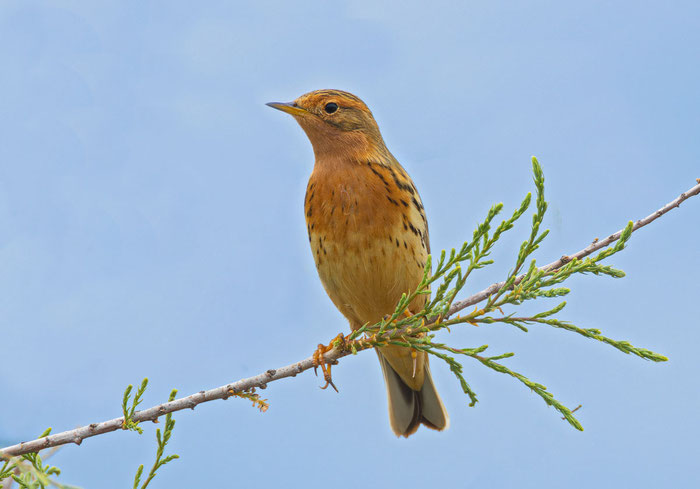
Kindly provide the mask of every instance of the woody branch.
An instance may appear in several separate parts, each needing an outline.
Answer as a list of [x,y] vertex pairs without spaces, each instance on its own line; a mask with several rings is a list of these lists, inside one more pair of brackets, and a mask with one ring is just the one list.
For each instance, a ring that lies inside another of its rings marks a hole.
[[[256,388],[265,389],[268,383],[296,375],[314,367],[314,360],[312,355],[304,360],[276,369],[270,369],[258,375],[212,389],[200,392],[136,412],[131,420],[137,423],[145,421],[157,422],[158,418],[172,412],[188,409],[193,409],[199,404],[219,399],[224,399]],[[125,419],[121,417],[70,430],[10,446],[0,450],[0,459],[4,459],[72,443],[80,445],[85,438],[123,429]],[[550,264],[543,266],[540,270],[552,270],[560,268],[574,258],[581,259],[609,245],[619,239],[622,229],[602,240],[595,240],[587,247],[571,255],[565,255]],[[634,223],[633,232],[645,226],[677,207],[686,200],[700,193],[700,178],[697,184],[652,214]],[[499,282],[467,298],[453,304],[449,310],[448,316],[486,299],[504,286],[506,282]],[[352,353],[347,346],[343,348],[335,348],[324,354],[324,360],[330,364]],[[359,338],[353,342],[356,351],[371,348],[371,343]],[[521,280],[522,276],[516,279],[515,286]]]

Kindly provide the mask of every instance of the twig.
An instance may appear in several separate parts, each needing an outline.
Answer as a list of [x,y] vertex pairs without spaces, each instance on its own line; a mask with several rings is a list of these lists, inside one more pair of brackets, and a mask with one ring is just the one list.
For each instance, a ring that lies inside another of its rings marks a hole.
[[[295,376],[300,373],[313,367],[313,356],[278,369],[271,369],[261,374],[212,389],[200,392],[146,409],[135,413],[132,418],[133,422],[155,421],[163,415],[188,408],[193,409],[199,404],[219,399],[226,399],[237,393],[248,391],[254,388],[264,389],[269,382]],[[35,452],[47,448],[72,443],[79,445],[86,438],[122,429],[124,417],[120,417],[111,420],[92,424],[30,441],[24,442],[0,450],[0,459]],[[324,355],[324,359],[330,363],[351,353],[338,351],[334,349]]]
[[[132,422],[155,421],[163,415],[188,408],[193,409],[199,404],[219,399],[226,399],[232,395],[257,388],[264,389],[270,382],[294,376],[313,367],[313,355],[303,360],[278,369],[271,369],[261,374],[209,390],[200,392],[134,413]],[[123,428],[124,417],[110,420],[51,435],[4,448],[0,452],[0,459],[12,457],[66,444],[73,443],[80,445],[84,439]],[[602,240],[595,240],[591,245],[572,255],[565,256],[543,267],[546,270],[559,268],[575,258],[583,258],[619,239],[622,230]],[[700,183],[693,187],[657,211],[645,218],[635,222],[633,232],[652,222],[691,197],[700,194]],[[492,285],[482,291],[452,305],[447,314],[451,315],[461,310],[484,300],[504,286],[505,282],[500,282]],[[334,348],[323,356],[326,362],[331,363],[352,353],[346,348]],[[369,347],[369,343],[362,340],[355,340],[353,344],[356,352]],[[516,280],[515,285],[521,280],[521,276]]]

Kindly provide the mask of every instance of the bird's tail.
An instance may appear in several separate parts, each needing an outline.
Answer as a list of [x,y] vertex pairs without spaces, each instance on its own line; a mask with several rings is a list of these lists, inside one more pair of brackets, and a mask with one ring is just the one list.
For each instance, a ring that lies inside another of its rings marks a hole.
[[449,425],[449,416],[434,385],[427,360],[424,365],[425,377],[421,390],[414,390],[405,383],[381,352],[377,350],[378,355],[384,376],[388,399],[388,406],[391,428],[396,435],[407,437],[416,432],[421,423],[431,429],[441,431],[447,429]]

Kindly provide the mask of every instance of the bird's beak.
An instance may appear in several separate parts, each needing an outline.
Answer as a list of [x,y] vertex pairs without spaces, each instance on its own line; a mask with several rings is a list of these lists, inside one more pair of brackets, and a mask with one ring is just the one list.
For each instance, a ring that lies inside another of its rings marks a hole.
[[304,109],[300,107],[294,102],[286,103],[271,102],[266,104],[266,105],[279,110],[285,112],[294,116],[307,114],[308,112]]

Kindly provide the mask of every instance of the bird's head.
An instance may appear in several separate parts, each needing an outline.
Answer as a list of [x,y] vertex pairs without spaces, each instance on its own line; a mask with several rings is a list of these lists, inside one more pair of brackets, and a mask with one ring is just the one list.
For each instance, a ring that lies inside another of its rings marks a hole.
[[267,105],[292,115],[302,127],[312,144],[316,156],[361,157],[365,154],[384,148],[384,143],[377,125],[371,112],[362,100],[350,93],[338,90],[317,90],[303,95],[289,103],[268,103]]

